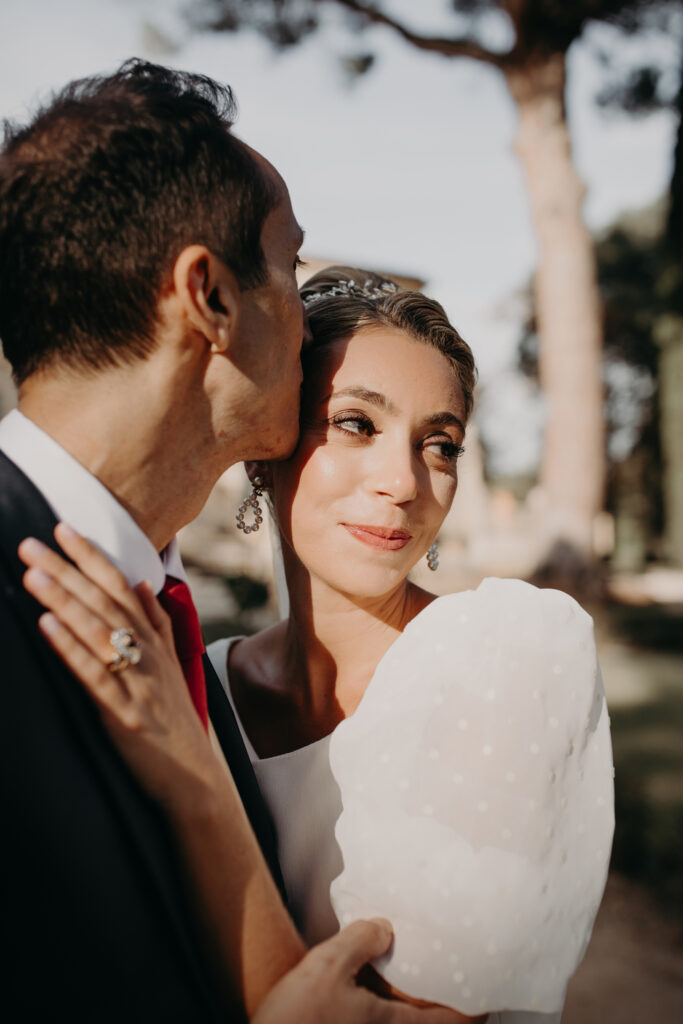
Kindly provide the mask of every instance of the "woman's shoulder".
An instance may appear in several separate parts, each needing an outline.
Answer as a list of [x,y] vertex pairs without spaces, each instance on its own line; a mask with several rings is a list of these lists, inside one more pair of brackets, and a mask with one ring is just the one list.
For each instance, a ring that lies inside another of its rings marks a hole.
[[563,637],[580,635],[593,637],[593,620],[577,601],[567,593],[553,589],[542,589],[520,579],[486,577],[476,589],[456,592],[435,598],[409,624],[413,632],[419,633],[424,631],[448,627],[449,631],[464,626],[470,631],[478,630],[490,637],[509,634],[518,638],[559,640]]
[[592,619],[571,596],[557,590],[541,589],[518,579],[486,578],[475,590],[463,591],[436,598],[410,621],[381,659],[354,717],[356,727],[369,718],[373,709],[394,707],[421,714],[426,702],[441,708],[467,694],[498,709],[512,701],[517,709],[545,707],[549,699],[554,710],[545,709],[553,721],[562,717],[570,728],[582,729],[587,717],[592,719],[603,696]]
[[206,653],[224,689],[227,687],[227,665],[228,653],[232,645],[243,638],[240,636],[229,636],[220,638],[210,643],[206,647]]
[[566,592],[549,588],[541,588],[521,579],[513,578],[485,577],[475,589],[459,591],[437,597],[428,607],[439,604],[456,607],[456,603],[469,603],[481,605],[492,604],[514,608],[522,606],[531,610],[546,609],[569,615],[577,614],[591,620],[589,616],[578,602]]
[[414,617],[381,660],[360,706],[372,706],[390,691],[395,695],[405,688],[401,701],[411,706],[422,701],[426,690],[434,691],[434,700],[440,700],[448,694],[469,693],[476,697],[495,695],[495,703],[514,701],[518,707],[544,704],[549,694],[558,708],[550,716],[557,719],[561,704],[572,705],[572,713],[562,713],[567,722],[587,716],[603,696],[592,619],[571,596],[557,590],[541,589],[517,579],[486,578],[475,590],[463,591],[436,598]]
[[246,685],[263,682],[263,678],[267,673],[268,664],[281,644],[284,622],[279,622],[254,634],[224,637],[207,644],[206,652],[221,680],[228,676],[237,677]]
[[[400,987],[405,964],[419,966],[419,981],[409,974],[412,994],[474,1013],[481,997],[493,1009],[510,1006],[554,1011],[561,1004],[565,983],[581,958],[604,885],[613,825],[612,760],[607,716],[590,618],[575,600],[562,592],[539,589],[519,580],[487,579],[476,589],[435,599],[409,623],[382,660],[355,714],[340,724],[330,743],[330,763],[341,793],[343,811],[335,828],[345,867],[331,889],[339,919],[360,917],[371,908],[364,894],[372,894],[372,913],[381,913],[396,923],[392,961],[382,967],[383,976]],[[420,908],[409,928],[402,919],[404,900],[418,879],[414,905]],[[458,948],[458,972],[443,961],[452,948]],[[511,971],[493,971],[503,950]],[[463,947],[462,928],[472,929]]]

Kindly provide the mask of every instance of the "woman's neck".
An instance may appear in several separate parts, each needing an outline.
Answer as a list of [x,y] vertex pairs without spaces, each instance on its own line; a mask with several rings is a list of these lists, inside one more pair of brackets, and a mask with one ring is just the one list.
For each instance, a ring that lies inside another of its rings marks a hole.
[[321,581],[307,577],[306,587],[290,586],[290,616],[286,621],[237,645],[230,653],[230,675],[232,691],[242,723],[259,756],[267,757],[297,749],[330,734],[338,723],[356,710],[380,660],[411,619],[433,600],[433,596],[406,581],[389,593],[377,598],[363,600],[333,591]]
[[332,693],[343,717],[352,714],[361,699],[379,661],[410,620],[427,602],[425,593],[406,581],[389,593],[378,597],[361,599],[334,591],[323,582],[312,577],[307,594],[303,594],[292,588],[284,654],[289,685],[305,688],[309,700],[324,708]]

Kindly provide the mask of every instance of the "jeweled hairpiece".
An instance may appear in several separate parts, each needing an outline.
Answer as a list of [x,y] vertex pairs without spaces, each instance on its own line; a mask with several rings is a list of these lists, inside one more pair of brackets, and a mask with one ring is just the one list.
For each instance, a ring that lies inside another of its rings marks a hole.
[[317,302],[324,299],[341,296],[346,297],[352,296],[374,300],[384,298],[399,291],[399,286],[393,282],[385,281],[378,285],[371,280],[367,280],[362,286],[353,280],[340,279],[336,284],[326,285],[323,290],[306,295],[302,300],[304,307],[308,308]]

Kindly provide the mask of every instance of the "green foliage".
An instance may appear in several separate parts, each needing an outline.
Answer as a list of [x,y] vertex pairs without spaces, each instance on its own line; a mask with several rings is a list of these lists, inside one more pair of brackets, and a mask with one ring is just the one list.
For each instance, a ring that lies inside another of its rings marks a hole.
[[234,32],[243,27],[255,29],[265,36],[276,48],[283,49],[297,44],[319,27],[315,0],[194,0],[188,6],[188,16],[194,28],[219,32]]
[[[572,0],[571,4],[563,0],[451,0],[453,19],[449,24],[446,12],[442,36],[426,36],[412,30],[409,21],[393,16],[391,5],[371,0],[192,0],[187,8],[190,22],[197,27],[215,31],[235,31],[242,27],[249,27],[263,33],[278,49],[296,45],[320,26],[320,7],[334,5],[345,9],[355,21],[360,32],[368,24],[379,23],[394,29],[416,47],[450,56],[472,56],[498,63],[500,57],[511,66],[519,67],[557,53],[565,53],[591,21],[609,22],[629,34],[652,26],[662,31],[668,30],[672,11],[680,7],[679,0]],[[487,49],[486,30],[491,18],[496,16],[505,21],[510,29],[511,47],[502,55]],[[472,42],[479,48],[478,54],[457,45]]]

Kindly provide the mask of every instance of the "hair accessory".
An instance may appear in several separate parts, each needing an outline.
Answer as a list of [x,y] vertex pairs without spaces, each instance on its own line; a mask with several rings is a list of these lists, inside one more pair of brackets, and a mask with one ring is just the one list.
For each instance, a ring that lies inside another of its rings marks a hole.
[[[236,517],[237,530],[242,530],[246,535],[252,532],[257,532],[263,520],[262,509],[258,500],[262,494],[263,481],[261,477],[256,477],[254,480],[252,490],[248,497],[240,504]],[[255,512],[253,525],[247,525],[244,520],[247,511],[250,506]]]
[[374,300],[383,298],[396,293],[400,290],[396,283],[389,281],[385,281],[380,284],[376,284],[369,278],[362,286],[353,280],[340,279],[337,283],[329,286],[325,285],[323,290],[304,295],[302,301],[305,309],[323,299],[340,296],[347,297],[351,296]]
[[429,548],[426,554],[427,563],[430,570],[434,571],[438,570],[439,560],[438,546],[435,540]]

